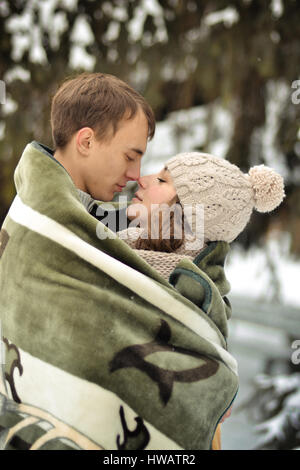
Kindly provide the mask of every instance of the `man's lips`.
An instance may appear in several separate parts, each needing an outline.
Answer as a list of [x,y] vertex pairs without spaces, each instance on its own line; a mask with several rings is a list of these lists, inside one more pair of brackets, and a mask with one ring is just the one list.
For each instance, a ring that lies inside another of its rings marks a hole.
[[123,188],[127,185],[121,185],[117,184],[115,185],[119,188],[118,189],[119,192],[123,190]]

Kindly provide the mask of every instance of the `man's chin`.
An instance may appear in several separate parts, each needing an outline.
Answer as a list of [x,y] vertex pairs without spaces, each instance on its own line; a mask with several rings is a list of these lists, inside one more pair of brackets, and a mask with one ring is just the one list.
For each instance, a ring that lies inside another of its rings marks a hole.
[[112,195],[104,194],[95,193],[95,194],[90,195],[97,201],[108,202],[112,201],[113,197],[114,197],[114,193],[110,194]]
[[98,200],[100,200],[104,202],[111,202],[116,195],[121,194],[117,191],[115,191],[115,186],[111,187],[113,188],[108,189],[104,192],[103,190],[101,193],[102,194],[98,193]]

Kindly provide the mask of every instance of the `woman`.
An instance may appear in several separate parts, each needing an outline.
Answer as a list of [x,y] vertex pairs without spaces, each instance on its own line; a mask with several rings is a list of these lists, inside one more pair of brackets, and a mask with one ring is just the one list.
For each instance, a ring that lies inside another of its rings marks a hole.
[[132,221],[128,229],[118,232],[119,236],[135,249],[167,279],[179,260],[185,257],[192,259],[212,241],[224,241],[230,243],[242,232],[249,221],[254,208],[260,212],[270,212],[280,204],[284,197],[283,178],[272,169],[263,165],[252,167],[247,175],[242,173],[238,167],[225,160],[203,153],[192,152],[180,154],[168,160],[161,171],[156,174],[144,176],[139,179],[139,188],[127,210],[127,218]]
[[[127,210],[127,217],[136,224],[118,234],[164,277],[171,282],[173,269],[184,257],[192,260],[207,248],[210,242],[220,240],[230,243],[238,236],[248,223],[254,207],[258,212],[269,212],[280,204],[284,197],[283,178],[272,169],[262,165],[251,168],[248,174],[243,174],[237,167],[222,159],[206,154],[193,152],[180,154],[167,161],[164,167],[159,173],[145,176],[139,179],[139,188]],[[221,449],[220,424],[218,424],[212,443],[212,449],[217,450]],[[231,413],[231,406],[224,414],[219,423],[223,422]],[[189,212],[188,221],[186,216],[187,208]]]

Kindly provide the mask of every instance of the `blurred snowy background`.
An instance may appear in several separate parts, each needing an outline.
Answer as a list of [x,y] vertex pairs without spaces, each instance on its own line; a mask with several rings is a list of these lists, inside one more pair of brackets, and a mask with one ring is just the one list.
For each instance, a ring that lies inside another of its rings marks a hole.
[[[239,362],[240,388],[231,416],[222,426],[223,449],[250,449],[254,448],[295,449],[300,447],[300,297],[299,292],[300,270],[300,52],[299,5],[298,0],[205,0],[112,0],[0,0],[0,224],[14,196],[13,171],[27,142],[34,139],[52,147],[49,117],[51,98],[61,81],[67,76],[85,71],[99,71],[116,75],[128,82],[142,93],[153,107],[158,123],[155,137],[149,144],[142,163],[142,174],[157,171],[166,159],[180,151],[202,150],[227,159],[246,172],[253,165],[264,163],[276,169],[285,178],[286,196],[283,204],[273,213],[266,215],[255,213],[246,231],[233,243],[226,265],[227,275],[232,287],[230,298],[233,308],[230,330],[229,348]],[[127,192],[134,192],[134,185],[128,185]]]

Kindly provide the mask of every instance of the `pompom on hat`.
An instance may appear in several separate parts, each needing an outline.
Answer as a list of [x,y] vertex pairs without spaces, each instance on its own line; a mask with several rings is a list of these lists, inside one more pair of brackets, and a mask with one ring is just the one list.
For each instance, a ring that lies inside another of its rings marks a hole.
[[254,207],[258,212],[269,212],[273,210],[278,206],[279,206],[285,196],[284,191],[283,178],[271,168],[264,165],[253,166],[249,171],[248,176],[251,182],[254,193],[255,202]]
[[235,165],[225,160],[206,153],[189,152],[176,155],[166,162],[165,167],[169,170],[181,204],[192,206],[192,228],[194,235],[196,231],[196,204],[202,204],[204,211],[204,241],[215,241],[220,240],[231,242],[240,234],[250,220],[253,208],[260,212],[270,212],[279,206],[285,196],[283,178],[271,168],[264,165],[253,166],[246,175]]

